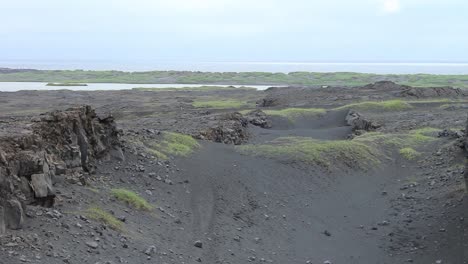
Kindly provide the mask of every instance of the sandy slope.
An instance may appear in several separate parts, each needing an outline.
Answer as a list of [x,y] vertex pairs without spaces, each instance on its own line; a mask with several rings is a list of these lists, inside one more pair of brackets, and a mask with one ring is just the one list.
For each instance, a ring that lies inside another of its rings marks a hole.
[[[210,118],[209,110],[192,109],[184,103],[197,95],[176,97],[172,94],[152,95],[140,92],[73,92],[61,91],[47,93],[23,92],[1,96],[8,102],[1,120],[7,124],[13,110],[21,121],[22,102],[34,94],[37,100],[30,110],[48,107],[48,103],[62,107],[72,98],[75,103],[89,102],[103,111],[114,110],[124,131],[126,162],[102,161],[96,174],[88,176],[88,186],[71,185],[63,181],[57,184],[59,197],[55,208],[28,207],[28,217],[24,229],[0,236],[0,263],[200,263],[322,263],[371,264],[418,263],[440,263],[459,264],[468,263],[467,201],[464,197],[462,178],[464,153],[456,144],[458,139],[442,138],[422,148],[422,157],[415,161],[407,161],[393,151],[382,163],[367,170],[346,166],[338,158],[328,170],[317,165],[240,154],[234,146],[202,141],[201,147],[188,157],[177,157],[166,162],[155,160],[132,148],[129,135],[147,138],[146,128],[185,131],[193,129],[200,118]],[[345,139],[351,131],[344,121],[345,111],[333,111],[321,118],[302,118],[292,124],[282,119],[273,119],[272,129],[249,128],[253,135],[248,144],[260,144],[282,136],[301,136],[327,140]],[[385,125],[384,132],[406,131],[415,127],[433,126],[440,127],[457,126],[465,122],[464,109],[449,112],[438,109],[439,104],[419,106],[409,111],[393,112],[367,111],[365,115]],[[125,188],[137,192],[155,206],[151,212],[136,210],[114,199],[109,193],[111,188]],[[87,217],[83,213],[87,208],[97,205],[104,208],[123,221],[126,230],[120,232]],[[324,104],[338,106],[351,101],[330,99],[319,92],[309,97]],[[160,100],[154,109],[143,111],[148,105],[139,105],[140,101],[147,103]],[[388,98],[390,94],[373,90],[373,95]],[[202,248],[194,247],[196,241],[202,242]],[[88,242],[97,242],[97,247],[88,246]],[[171,105],[160,105],[166,98]],[[238,96],[232,90],[227,96]],[[248,96],[258,96],[257,91]],[[128,103],[122,98],[128,95]]]

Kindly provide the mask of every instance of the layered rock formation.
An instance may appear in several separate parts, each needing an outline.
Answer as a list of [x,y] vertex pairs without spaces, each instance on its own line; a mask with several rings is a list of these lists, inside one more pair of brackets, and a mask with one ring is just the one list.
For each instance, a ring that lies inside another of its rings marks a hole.
[[93,109],[89,106],[82,106],[62,111],[53,111],[30,121],[21,128],[18,133],[0,135],[0,232],[4,232],[5,228],[20,229],[24,220],[24,213],[25,205],[32,204],[47,206],[52,206],[55,198],[54,183],[60,179],[75,183],[80,181],[84,183],[83,173],[92,173],[97,159],[114,157],[124,159],[119,140],[119,133],[111,116],[98,117]]

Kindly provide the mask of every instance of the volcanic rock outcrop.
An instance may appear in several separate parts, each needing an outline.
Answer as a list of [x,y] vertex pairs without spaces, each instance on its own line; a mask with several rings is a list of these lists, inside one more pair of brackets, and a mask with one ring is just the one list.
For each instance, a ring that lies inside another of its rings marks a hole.
[[215,117],[212,124],[206,129],[202,131],[197,135],[195,135],[195,138],[203,139],[228,144],[232,144],[239,145],[246,141],[249,137],[248,128],[248,120],[241,113],[236,112],[220,115]]
[[111,157],[123,159],[123,155],[119,140],[119,132],[116,127],[112,116],[98,117],[94,110],[89,106],[82,106],[62,111],[54,111],[43,115],[38,118],[32,120],[21,128],[21,133],[0,135],[0,233],[5,231],[5,228],[20,229],[24,220],[24,206],[30,204],[46,206],[52,206],[55,198],[54,183],[60,180],[65,180],[77,183],[85,181],[83,174],[93,172],[96,160]]

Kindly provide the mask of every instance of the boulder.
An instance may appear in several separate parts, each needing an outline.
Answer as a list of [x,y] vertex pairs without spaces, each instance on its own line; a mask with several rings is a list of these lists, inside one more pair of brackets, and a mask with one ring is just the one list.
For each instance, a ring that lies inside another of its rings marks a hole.
[[215,123],[208,128],[202,131],[197,135],[195,135],[196,138],[209,140],[222,143],[240,145],[248,139],[249,135],[247,127],[248,127],[248,120],[241,114],[237,112],[216,116]]
[[264,128],[270,128],[272,127],[272,123],[268,116],[261,110],[257,109],[258,110],[254,110],[246,114],[245,116],[250,124]]
[[53,196],[54,194],[51,180],[50,175],[46,174],[34,174],[32,175],[31,176],[31,181],[30,183],[32,188],[34,192],[34,196],[37,198],[45,198],[49,196]]
[[380,125],[367,119],[357,112],[353,110],[349,110],[347,116],[346,114],[345,120],[348,126],[351,126],[353,132],[358,131],[371,131],[375,130],[380,127]]
[[7,227],[14,230],[21,229],[24,221],[24,213],[22,205],[19,201],[15,199],[11,199],[6,202],[6,207],[4,215],[4,219],[6,226]]

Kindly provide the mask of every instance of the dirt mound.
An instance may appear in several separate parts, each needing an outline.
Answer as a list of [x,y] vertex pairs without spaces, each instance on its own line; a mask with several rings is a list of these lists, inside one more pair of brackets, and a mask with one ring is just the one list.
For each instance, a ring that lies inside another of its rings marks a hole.
[[35,120],[31,120],[32,124],[28,125],[29,130],[21,135],[2,136],[0,143],[0,231],[4,231],[5,227],[13,229],[21,228],[24,218],[24,204],[37,204],[50,207],[54,202],[55,195],[53,186],[55,182],[61,178],[74,182],[84,181],[82,172],[93,172],[94,164],[97,159],[113,156],[123,159],[123,155],[119,141],[119,133],[111,116],[100,118],[90,106],[83,106],[61,111],[55,111],[44,115]]

